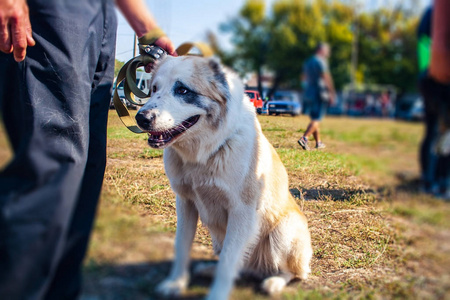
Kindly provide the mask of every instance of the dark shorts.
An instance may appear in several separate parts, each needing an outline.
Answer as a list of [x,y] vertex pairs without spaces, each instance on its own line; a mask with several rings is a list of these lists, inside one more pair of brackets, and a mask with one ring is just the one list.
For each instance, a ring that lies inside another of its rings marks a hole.
[[315,99],[314,101],[307,101],[305,104],[305,108],[304,110],[305,114],[309,114],[310,117],[312,121],[321,121],[325,115],[326,113],[327,106],[327,102],[324,101],[319,99]]

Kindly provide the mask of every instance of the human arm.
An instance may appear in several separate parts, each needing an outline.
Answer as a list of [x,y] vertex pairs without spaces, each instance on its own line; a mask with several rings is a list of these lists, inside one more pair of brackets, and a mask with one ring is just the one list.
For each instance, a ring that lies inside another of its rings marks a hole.
[[431,49],[431,62],[429,70],[429,74],[433,79],[442,84],[449,85],[450,83],[450,18],[448,18],[448,12],[450,8],[450,2],[445,0],[435,0],[434,5],[434,9],[432,21],[432,37],[433,41]]
[[302,72],[302,74],[300,76],[301,81],[306,81],[307,78],[305,72]]
[[322,77],[329,92],[330,96],[330,104],[334,104],[336,98],[336,94],[334,86],[334,83],[330,72],[328,71],[327,71],[323,73]]
[[22,61],[25,59],[27,47],[36,45],[32,35],[32,31],[29,16],[29,9],[26,0],[0,0],[0,51],[7,53],[13,53],[14,59],[18,62]]
[[306,72],[302,72],[302,74],[300,76],[300,80],[302,89],[305,90],[307,86],[307,77],[305,73]]
[[[148,9],[143,0],[116,0],[116,4],[119,9],[127,20],[130,25],[136,33],[139,38],[154,30],[158,28],[156,21]],[[166,50],[170,55],[175,55],[176,57],[175,47],[167,36],[160,36],[154,44]]]

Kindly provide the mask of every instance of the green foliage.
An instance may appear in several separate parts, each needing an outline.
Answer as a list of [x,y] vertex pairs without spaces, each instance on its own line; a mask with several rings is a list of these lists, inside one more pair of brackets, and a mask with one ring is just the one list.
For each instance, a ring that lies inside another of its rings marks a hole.
[[[265,3],[261,0],[247,0],[240,12],[239,16],[233,19],[228,24],[223,24],[221,29],[226,32],[232,32],[232,42],[235,46],[233,53],[227,54],[223,51],[217,52],[224,62],[228,62],[232,66],[242,75],[249,72],[257,72],[260,76],[262,73],[262,69],[267,59],[269,39],[268,30],[268,23],[265,14]],[[259,83],[259,91],[262,92],[262,88]],[[215,46],[216,50],[219,47]]]
[[243,6],[238,16],[221,26],[222,30],[231,33],[235,49],[227,54],[216,47],[223,61],[242,73],[255,72],[261,80],[263,68],[274,73],[274,85],[297,89],[301,86],[299,80],[303,63],[311,55],[316,44],[325,40],[331,45],[332,53],[329,64],[337,88],[340,89],[350,82],[352,44],[356,41],[358,52],[358,64],[356,72],[356,80],[362,83],[391,84],[403,91],[415,89],[415,77],[417,73],[416,54],[416,36],[415,32],[418,22],[418,17],[401,8],[390,9],[382,8],[357,14],[354,6],[347,2],[334,1],[280,0],[274,2],[270,14],[265,15],[264,0],[247,0]]
[[370,14],[362,14],[359,18],[359,36],[358,34],[360,68],[363,72],[364,83],[392,84],[404,91],[415,89],[416,85],[415,79],[418,71],[416,53],[416,30],[418,22],[418,18],[406,18],[404,14],[400,11],[391,11],[386,9],[382,9]]
[[248,0],[246,4],[247,5],[244,5],[240,12],[241,15],[250,22],[251,26],[255,27],[263,23],[263,22],[265,18],[265,2],[262,0]]
[[115,60],[115,66],[114,73],[114,77],[118,77],[117,76],[120,70],[123,66],[125,63],[126,62],[122,62],[116,59]]

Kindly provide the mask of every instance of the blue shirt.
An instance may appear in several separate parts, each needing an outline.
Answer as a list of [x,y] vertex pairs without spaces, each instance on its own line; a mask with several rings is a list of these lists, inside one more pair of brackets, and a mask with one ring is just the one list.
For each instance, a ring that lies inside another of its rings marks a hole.
[[313,101],[320,98],[320,93],[326,84],[323,81],[322,77],[324,73],[328,72],[328,67],[326,61],[322,58],[318,56],[314,55],[308,59],[305,63],[303,67],[303,72],[306,77],[306,84],[304,93],[304,97],[310,101]]

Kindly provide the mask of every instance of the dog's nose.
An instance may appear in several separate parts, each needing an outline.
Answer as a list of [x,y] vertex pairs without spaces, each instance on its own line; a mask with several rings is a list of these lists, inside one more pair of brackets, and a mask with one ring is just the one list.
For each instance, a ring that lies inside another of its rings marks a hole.
[[139,127],[144,130],[150,130],[152,126],[152,124],[155,118],[155,114],[156,113],[145,110],[144,111],[140,111],[136,114],[135,118]]

